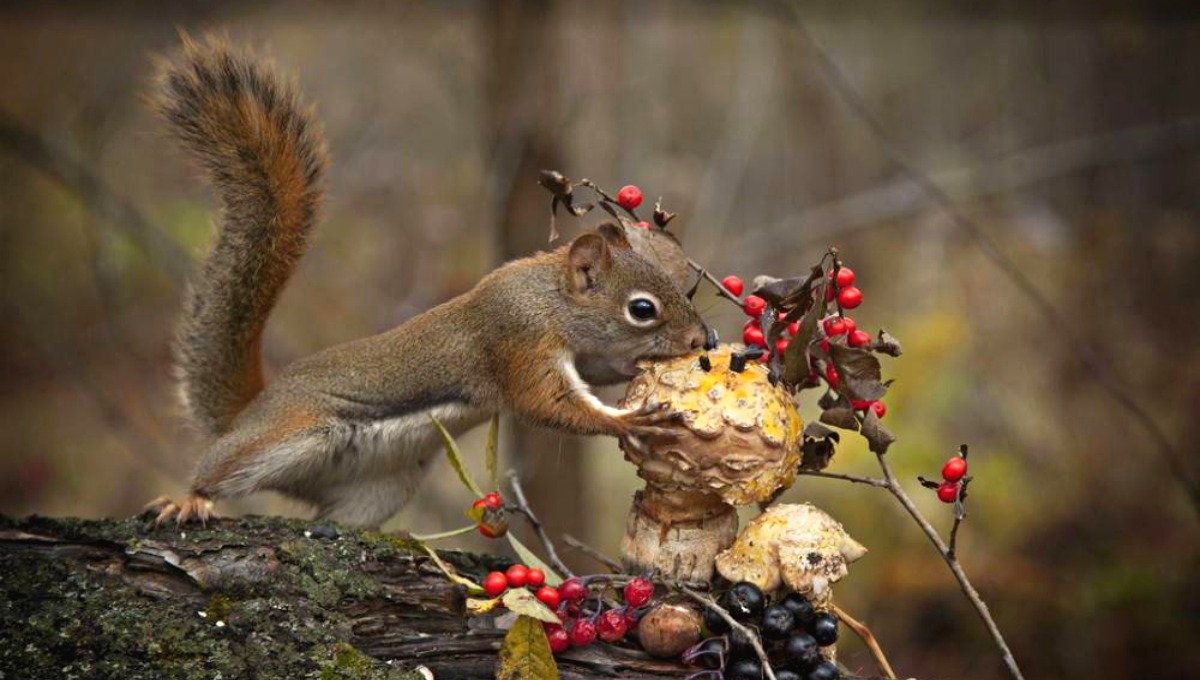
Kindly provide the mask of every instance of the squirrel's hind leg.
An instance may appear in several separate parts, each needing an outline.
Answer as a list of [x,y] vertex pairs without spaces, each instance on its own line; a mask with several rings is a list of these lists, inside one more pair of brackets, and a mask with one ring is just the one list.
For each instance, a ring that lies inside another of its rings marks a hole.
[[369,481],[354,481],[330,488],[323,492],[315,519],[333,521],[350,526],[376,529],[402,509],[415,491],[413,481],[400,476],[386,476]]

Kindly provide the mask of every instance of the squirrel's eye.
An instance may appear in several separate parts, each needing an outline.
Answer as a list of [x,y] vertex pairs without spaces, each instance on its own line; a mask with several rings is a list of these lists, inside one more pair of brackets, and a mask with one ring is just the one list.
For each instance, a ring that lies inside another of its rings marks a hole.
[[637,297],[629,301],[628,306],[628,311],[630,315],[635,322],[646,322],[655,320],[658,316],[658,307],[654,301],[645,297]]

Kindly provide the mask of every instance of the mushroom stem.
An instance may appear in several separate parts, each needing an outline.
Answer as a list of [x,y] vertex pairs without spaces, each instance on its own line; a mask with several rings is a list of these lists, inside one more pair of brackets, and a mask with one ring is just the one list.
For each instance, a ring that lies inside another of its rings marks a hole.
[[652,485],[635,495],[627,521],[626,533],[621,546],[623,565],[632,573],[655,570],[665,579],[693,582],[705,582],[711,579],[716,555],[730,546],[736,537],[738,522],[736,511],[716,495],[678,490],[666,491]]

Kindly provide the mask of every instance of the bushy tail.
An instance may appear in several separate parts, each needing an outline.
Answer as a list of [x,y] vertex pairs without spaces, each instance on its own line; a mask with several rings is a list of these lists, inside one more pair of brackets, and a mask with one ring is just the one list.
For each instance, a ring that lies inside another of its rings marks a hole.
[[190,284],[174,349],[185,407],[200,430],[213,437],[226,431],[235,415],[262,389],[261,338],[266,319],[303,252],[321,199],[319,184],[325,167],[324,144],[311,112],[302,106],[296,87],[279,80],[270,67],[212,37],[199,44],[184,36],[182,55],[162,66],[156,104],[174,136],[202,164],[222,203],[215,245]]

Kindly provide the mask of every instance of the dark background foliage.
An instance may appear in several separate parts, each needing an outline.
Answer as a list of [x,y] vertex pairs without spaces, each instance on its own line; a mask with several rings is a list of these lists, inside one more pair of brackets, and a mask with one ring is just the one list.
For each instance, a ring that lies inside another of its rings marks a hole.
[[[1194,640],[1200,619],[1197,514],[1151,436],[1100,384],[1107,379],[1148,411],[1195,477],[1200,370],[1197,283],[1200,261],[1200,22],[1192,11],[1165,11],[1140,3],[803,3],[803,26],[839,68],[888,137],[886,144],[835,88],[787,6],[770,3],[545,1],[522,3],[33,3],[0,8],[0,512],[129,515],[154,495],[180,492],[199,447],[178,416],[170,377],[168,346],[184,277],[209,238],[213,198],[144,105],[154,55],[177,47],[177,31],[223,30],[295,73],[324,123],[334,159],[319,237],[269,325],[265,351],[274,366],[331,344],[385,329],[467,288],[499,261],[544,245],[548,196],[536,186],[536,170],[550,166],[613,188],[632,181],[682,215],[673,223],[693,256],[720,274],[800,275],[832,244],[856,270],[867,301],[855,315],[862,326],[885,327],[906,343],[902,359],[885,360],[893,464],[942,527],[950,513],[915,484],[965,441],[972,449],[972,514],[960,537],[961,555],[1031,678],[1185,677],[1200,663]],[[869,623],[904,676],[998,678],[1003,672],[983,630],[931,548],[885,492],[804,477],[784,498],[817,502],[872,550],[838,591],[845,608]],[[569,530],[614,553],[636,479],[612,441],[522,434],[504,447],[553,533]],[[1061,313],[1055,324],[894,162],[896,153],[934,179]],[[459,525],[468,499],[442,464],[416,501],[389,526],[431,532]],[[699,302],[727,338],[736,337],[742,315],[706,292]],[[830,470],[871,473],[873,460],[861,443],[847,443]],[[225,505],[226,512],[304,512],[286,501],[264,497]],[[851,667],[869,668],[869,656],[852,642],[843,657]],[[1099,366],[1082,364],[1080,338],[1104,357]],[[462,442],[480,466],[481,435]],[[498,549],[468,538],[466,548]]]

